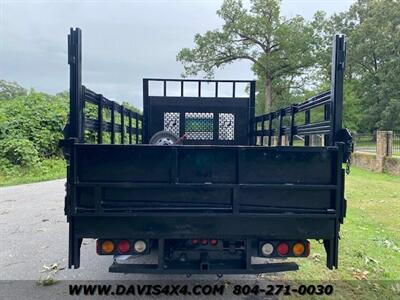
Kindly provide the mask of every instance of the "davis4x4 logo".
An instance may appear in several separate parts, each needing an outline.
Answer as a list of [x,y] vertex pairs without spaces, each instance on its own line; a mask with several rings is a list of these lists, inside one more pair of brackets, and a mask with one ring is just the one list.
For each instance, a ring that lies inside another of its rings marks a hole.
[[276,284],[262,286],[258,285],[238,284],[232,286],[226,285],[209,285],[209,284],[189,286],[190,285],[127,285],[120,284],[116,285],[69,285],[69,295],[97,295],[106,296],[110,295],[125,296],[155,296],[159,295],[168,296],[197,296],[201,295],[210,296],[219,296],[227,293],[235,296],[262,295],[260,296],[287,295],[297,294],[300,295],[332,295],[334,290],[332,285],[300,285],[296,287],[290,285]]
[[136,296],[151,296],[164,295],[168,296],[181,295],[223,295],[225,291],[225,285],[194,285],[192,288],[187,285],[125,285],[119,284],[117,285],[69,285],[69,294],[73,296],[80,295],[96,295],[107,296],[111,295]]

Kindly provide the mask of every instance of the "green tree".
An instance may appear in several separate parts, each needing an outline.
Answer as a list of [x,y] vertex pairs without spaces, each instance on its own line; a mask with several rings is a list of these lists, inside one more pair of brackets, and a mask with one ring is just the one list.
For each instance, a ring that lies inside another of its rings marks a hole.
[[314,64],[314,31],[312,26],[301,17],[285,18],[280,15],[280,0],[251,0],[249,9],[245,8],[241,0],[225,0],[217,13],[224,23],[221,29],[206,32],[204,35],[196,34],[194,39],[195,45],[194,49],[183,48],[177,56],[177,60],[184,64],[184,76],[195,75],[203,71],[207,77],[212,77],[215,69],[238,60],[249,60],[252,64],[252,69],[262,83],[260,90],[263,99],[257,104],[265,112],[272,110],[275,101],[282,95],[286,95],[291,89],[296,88],[301,84],[300,78],[304,75],[306,70]]
[[[331,38],[334,32],[340,32],[347,35],[347,61],[345,81],[346,92],[345,97],[345,124],[359,131],[370,131],[378,129],[400,129],[400,122],[398,117],[400,113],[400,81],[397,76],[400,72],[400,2],[395,0],[358,0],[347,12],[336,14],[329,19],[322,13],[318,13],[313,24],[317,31],[319,41],[319,45],[327,45],[327,40]],[[317,53],[321,78],[325,81],[329,80],[330,61],[330,49],[321,47]]]
[[[370,130],[377,129],[400,129],[398,116],[400,115],[400,79],[399,81],[400,67],[400,2],[391,0],[374,1],[372,0],[360,0],[351,7],[347,17],[349,21],[357,25],[351,33],[349,39],[350,43],[349,48],[352,67],[353,77],[360,81],[357,93],[361,99],[361,105],[365,112],[360,121],[362,127]],[[397,118],[392,117],[397,114]]]

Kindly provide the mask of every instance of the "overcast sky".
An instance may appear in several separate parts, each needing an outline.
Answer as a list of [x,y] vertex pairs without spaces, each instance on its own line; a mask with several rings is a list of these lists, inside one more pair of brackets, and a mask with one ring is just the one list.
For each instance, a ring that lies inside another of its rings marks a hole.
[[[182,47],[192,47],[194,34],[217,28],[222,24],[214,12],[221,6],[222,0],[150,0],[110,1],[21,1],[0,0],[0,79],[17,82],[25,87],[53,94],[68,89],[68,73],[66,39],[70,27],[80,27],[83,32],[83,83],[91,89],[112,99],[127,100],[141,109],[142,77],[154,77],[177,78],[182,72],[182,65],[175,60],[177,54]],[[282,0],[282,14],[289,17],[299,14],[310,20],[317,10],[322,10],[330,14],[348,9],[353,0]],[[250,79],[254,77],[247,62],[237,62],[216,73],[217,79]]]

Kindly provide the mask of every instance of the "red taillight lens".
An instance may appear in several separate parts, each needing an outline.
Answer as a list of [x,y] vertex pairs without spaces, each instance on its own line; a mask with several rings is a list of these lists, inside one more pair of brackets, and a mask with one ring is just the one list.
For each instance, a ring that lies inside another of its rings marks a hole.
[[192,239],[191,242],[193,245],[197,245],[199,242],[199,240],[197,239]]
[[277,247],[277,253],[281,256],[286,256],[289,252],[289,248],[288,244],[284,243],[280,243]]
[[218,244],[218,240],[214,239],[211,239],[210,242],[211,245],[214,246]]
[[202,239],[201,242],[202,245],[207,245],[208,244],[208,240],[206,239]]
[[129,241],[125,240],[121,240],[118,245],[118,249],[120,253],[127,253],[130,249],[130,245]]

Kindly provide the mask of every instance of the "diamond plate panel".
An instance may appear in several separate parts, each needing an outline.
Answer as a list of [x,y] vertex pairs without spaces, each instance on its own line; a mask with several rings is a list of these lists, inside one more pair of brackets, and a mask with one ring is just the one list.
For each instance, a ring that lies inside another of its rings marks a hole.
[[218,117],[219,117],[219,134],[218,139],[221,140],[234,140],[234,125],[235,119],[234,114],[226,113],[220,113]]
[[175,134],[178,136],[180,136],[179,132],[180,126],[180,113],[174,112],[165,112],[164,115],[164,131],[167,131]]

